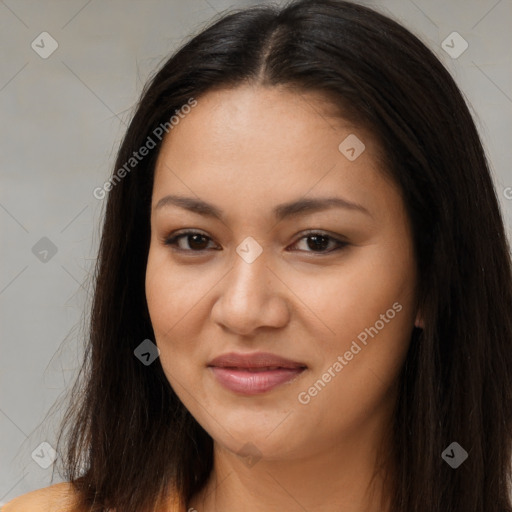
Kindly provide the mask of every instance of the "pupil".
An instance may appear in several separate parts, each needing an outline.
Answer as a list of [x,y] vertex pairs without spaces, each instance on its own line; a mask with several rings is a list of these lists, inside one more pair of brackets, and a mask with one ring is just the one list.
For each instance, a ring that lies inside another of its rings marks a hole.
[[[328,245],[328,238],[324,236],[313,235],[308,237],[309,240],[314,240],[314,241],[313,245],[308,242],[308,247],[311,249],[325,249]],[[320,243],[318,239],[322,239],[325,243]]]
[[[197,241],[197,239],[206,238],[202,235],[198,234],[192,234],[194,235],[189,235],[189,244],[191,248],[201,249],[204,247],[198,247],[193,245],[197,242],[194,242],[190,243],[191,238],[192,239]],[[198,242],[199,246],[203,245],[201,243],[201,242]],[[204,245],[204,242],[203,243]]]

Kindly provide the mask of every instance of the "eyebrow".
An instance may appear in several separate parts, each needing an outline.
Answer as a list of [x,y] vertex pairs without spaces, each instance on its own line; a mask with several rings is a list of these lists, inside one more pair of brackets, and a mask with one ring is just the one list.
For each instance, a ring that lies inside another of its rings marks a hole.
[[[342,208],[354,211],[358,211],[372,217],[371,213],[367,209],[361,205],[347,200],[340,197],[324,197],[322,198],[304,198],[279,205],[274,207],[272,211],[276,219],[280,221],[284,219],[294,217],[308,213],[312,213],[333,208]],[[204,216],[222,220],[224,212],[216,206],[197,198],[173,195],[167,195],[158,201],[154,208],[154,212],[165,207],[176,206]]]

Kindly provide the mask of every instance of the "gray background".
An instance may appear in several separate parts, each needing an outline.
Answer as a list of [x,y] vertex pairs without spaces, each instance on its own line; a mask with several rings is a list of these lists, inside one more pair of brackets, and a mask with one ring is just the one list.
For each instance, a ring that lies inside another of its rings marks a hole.
[[[216,0],[86,1],[42,1],[0,0],[0,39],[1,43],[0,102],[1,119],[0,134],[1,161],[0,218],[2,232],[0,294],[2,335],[0,365],[0,505],[19,495],[51,484],[52,466],[43,470],[31,456],[44,440],[52,444],[60,414],[47,415],[52,405],[71,385],[81,357],[81,335],[90,302],[90,276],[97,250],[104,202],[95,198],[91,192],[108,179],[117,149],[141,89],[149,74],[190,34],[195,33],[218,12],[259,3]],[[510,147],[512,139],[511,84],[512,0],[389,0],[367,3],[404,24],[433,49],[455,78],[467,98],[486,147],[509,233],[512,216],[512,186]],[[44,60],[31,48],[31,43],[45,30],[59,43],[56,51]],[[440,45],[455,30],[470,44],[467,50],[457,58],[450,57]],[[33,248],[45,236],[58,248],[56,254],[38,254]]]

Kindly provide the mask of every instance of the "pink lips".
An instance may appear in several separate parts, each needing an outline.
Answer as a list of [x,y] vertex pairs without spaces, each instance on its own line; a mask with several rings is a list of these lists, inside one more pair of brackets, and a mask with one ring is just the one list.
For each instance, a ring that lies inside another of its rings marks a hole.
[[273,354],[260,352],[252,354],[244,354],[230,353],[222,355],[212,360],[208,365],[221,385],[235,392],[248,395],[261,394],[295,378],[306,369],[306,364],[292,361]]

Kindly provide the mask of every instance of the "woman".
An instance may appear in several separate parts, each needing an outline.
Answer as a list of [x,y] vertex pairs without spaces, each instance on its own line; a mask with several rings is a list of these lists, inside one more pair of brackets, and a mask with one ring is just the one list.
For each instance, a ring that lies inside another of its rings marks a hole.
[[94,192],[97,197],[108,193],[84,378],[61,431],[66,442],[65,483],[22,496],[5,507],[6,512],[29,509],[144,511],[283,510],[291,511],[510,512],[511,411],[512,282],[509,250],[494,188],[477,131],[459,89],[439,61],[416,37],[395,22],[363,6],[333,0],[296,1],[284,7],[260,7],[229,14],[207,27],[170,58],[147,86],[120,149],[112,178]]

